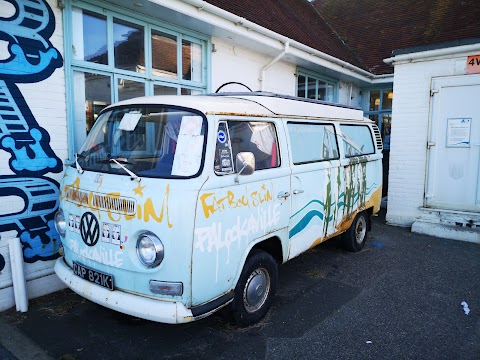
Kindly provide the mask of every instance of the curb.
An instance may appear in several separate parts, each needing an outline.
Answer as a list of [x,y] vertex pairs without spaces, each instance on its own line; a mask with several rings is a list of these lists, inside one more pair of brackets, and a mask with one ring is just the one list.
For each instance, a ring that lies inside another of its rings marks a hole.
[[24,335],[15,327],[9,324],[4,320],[0,318],[0,357],[6,356],[6,359],[31,360],[54,360],[48,354],[29,338]]

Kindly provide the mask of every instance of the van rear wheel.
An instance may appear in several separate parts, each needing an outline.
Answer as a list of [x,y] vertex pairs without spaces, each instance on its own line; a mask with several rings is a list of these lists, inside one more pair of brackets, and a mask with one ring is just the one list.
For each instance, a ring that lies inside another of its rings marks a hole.
[[264,251],[254,249],[247,259],[238,282],[235,289],[233,302],[231,308],[234,322],[238,325],[243,326],[248,326],[257,322],[265,316],[271,305],[276,290],[278,275],[277,264],[271,255]]
[[367,238],[368,228],[368,214],[364,211],[356,215],[354,220],[350,228],[346,232],[341,235],[344,247],[349,251],[354,252],[358,252],[363,249]]

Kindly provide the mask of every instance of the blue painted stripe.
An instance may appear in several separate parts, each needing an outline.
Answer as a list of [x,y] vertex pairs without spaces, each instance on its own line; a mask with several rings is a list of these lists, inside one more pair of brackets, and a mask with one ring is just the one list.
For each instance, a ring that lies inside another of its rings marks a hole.
[[291,218],[292,218],[309,206],[309,205],[313,203],[317,203],[319,204],[323,207],[324,207],[324,203],[318,200],[313,200],[308,203],[302,208],[290,217]]
[[375,183],[373,183],[370,187],[366,189],[366,195],[369,195],[372,190],[379,185]]
[[291,238],[297,234],[305,229],[309,223],[314,217],[318,217],[323,220],[324,216],[321,212],[316,210],[312,210],[305,215],[292,229],[289,233],[289,238]]
[[[289,238],[291,238],[300,232],[303,231],[314,217],[319,217],[322,221],[324,218],[324,214],[317,210],[311,210],[289,231]],[[312,200],[289,218],[291,219],[303,211],[308,207],[313,204],[320,204],[324,209],[325,205],[321,200]],[[358,203],[360,196],[360,192],[353,193],[353,202],[352,206]],[[378,184],[374,183],[369,187],[367,188],[366,192],[367,196],[372,190],[378,186]],[[338,201],[337,208],[339,210],[346,205],[344,201]],[[345,194],[343,191],[339,196],[339,200],[341,197],[345,198]],[[333,220],[333,215],[331,215],[328,220],[329,222]],[[332,207],[336,205],[336,202],[334,202],[329,205]]]

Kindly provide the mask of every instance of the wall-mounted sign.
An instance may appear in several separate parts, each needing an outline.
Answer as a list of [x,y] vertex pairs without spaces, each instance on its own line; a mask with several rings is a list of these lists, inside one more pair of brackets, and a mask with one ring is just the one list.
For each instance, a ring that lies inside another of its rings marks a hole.
[[467,59],[467,74],[469,74],[480,73],[480,55],[472,55],[474,56],[469,56]]
[[470,147],[471,122],[472,118],[448,118],[447,121],[447,134],[446,147]]

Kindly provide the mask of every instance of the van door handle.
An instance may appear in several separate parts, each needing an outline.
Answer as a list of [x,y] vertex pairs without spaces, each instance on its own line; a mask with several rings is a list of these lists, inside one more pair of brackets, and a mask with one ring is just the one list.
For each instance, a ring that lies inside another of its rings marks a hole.
[[277,196],[279,198],[285,198],[291,195],[290,194],[288,191],[282,191],[284,192],[280,192]]
[[304,193],[304,190],[293,190],[293,194],[299,194]]

